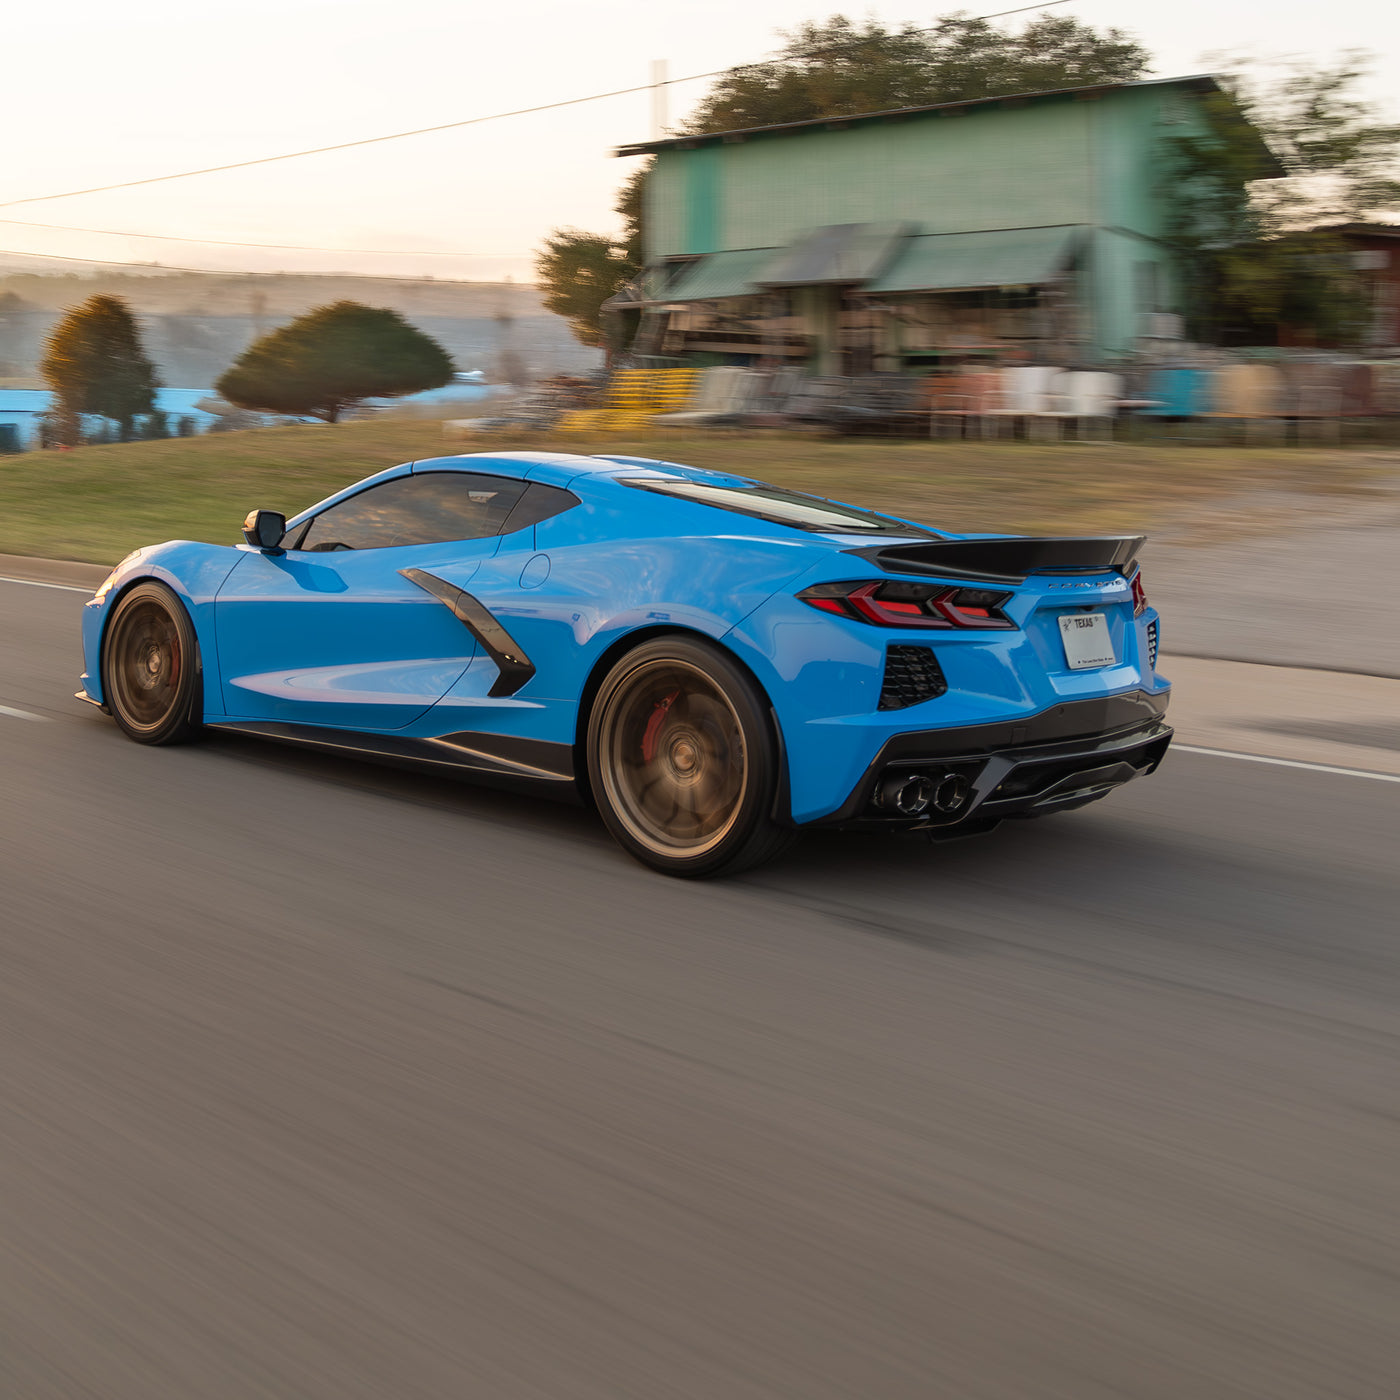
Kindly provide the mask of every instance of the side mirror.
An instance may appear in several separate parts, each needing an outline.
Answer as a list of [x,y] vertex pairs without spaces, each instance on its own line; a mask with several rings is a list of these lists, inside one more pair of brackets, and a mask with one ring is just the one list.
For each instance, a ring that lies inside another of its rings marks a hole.
[[264,510],[254,510],[249,512],[243,524],[243,535],[248,544],[260,550],[279,553],[279,547],[286,532],[285,516],[276,512]]

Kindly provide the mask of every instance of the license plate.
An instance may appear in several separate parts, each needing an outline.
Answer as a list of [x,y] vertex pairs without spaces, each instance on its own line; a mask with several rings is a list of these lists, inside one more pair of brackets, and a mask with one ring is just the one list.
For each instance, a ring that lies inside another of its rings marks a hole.
[[1101,613],[1061,615],[1059,621],[1067,662],[1070,669],[1086,669],[1114,665],[1116,660],[1110,636],[1106,615]]

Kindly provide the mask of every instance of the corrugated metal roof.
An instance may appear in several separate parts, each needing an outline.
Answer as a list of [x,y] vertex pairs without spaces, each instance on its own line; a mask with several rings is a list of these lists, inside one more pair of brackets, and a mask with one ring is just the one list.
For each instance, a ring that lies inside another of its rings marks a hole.
[[865,283],[888,266],[912,226],[900,222],[834,224],[810,230],[774,256],[769,264],[758,269],[753,280],[760,285],[790,287],[844,283]]
[[864,288],[867,293],[967,290],[1044,284],[1067,266],[1083,227],[1063,226],[920,235],[908,239],[887,270]]
[[771,248],[724,251],[704,256],[680,273],[674,285],[653,293],[657,300],[668,302],[704,300],[756,294],[764,290],[751,279],[782,250]]
[[1024,93],[1006,94],[844,116],[831,116],[729,131],[687,135],[626,145],[618,148],[614,154],[619,157],[653,153],[667,149],[693,147],[717,141],[732,140],[757,135],[836,125],[841,126],[863,121],[947,110],[992,106],[1007,103],[1020,103],[1031,99],[1103,93],[1132,88],[1180,86],[1202,91],[1222,91],[1218,79],[1212,75],[1194,75],[1180,78],[1140,80],[1122,83],[1105,83]]

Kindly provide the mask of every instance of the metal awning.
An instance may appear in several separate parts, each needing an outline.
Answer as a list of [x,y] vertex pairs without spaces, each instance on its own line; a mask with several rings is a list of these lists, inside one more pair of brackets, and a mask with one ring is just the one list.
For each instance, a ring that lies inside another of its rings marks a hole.
[[812,229],[775,254],[769,264],[758,270],[754,280],[763,286],[788,287],[867,283],[889,265],[911,227],[905,223],[878,222],[833,225]]
[[778,250],[771,248],[734,250],[708,254],[685,266],[671,286],[661,286],[654,269],[648,285],[649,300],[665,302],[695,301],[755,295],[765,290],[752,280],[752,275],[770,261]]
[[863,288],[869,293],[970,290],[1045,284],[1067,268],[1078,243],[1083,227],[1074,225],[911,236],[886,270]]

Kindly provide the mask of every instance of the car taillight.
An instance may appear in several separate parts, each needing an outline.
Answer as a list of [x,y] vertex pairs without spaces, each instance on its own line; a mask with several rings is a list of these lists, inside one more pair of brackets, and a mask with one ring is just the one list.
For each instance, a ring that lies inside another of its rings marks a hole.
[[1140,568],[1131,578],[1131,588],[1134,607],[1134,616],[1138,617],[1146,610],[1148,603],[1143,582],[1142,570]]
[[1003,630],[1016,627],[1001,609],[1013,595],[1005,591],[911,582],[860,580],[812,585],[796,595],[800,600],[821,611],[880,627]]

